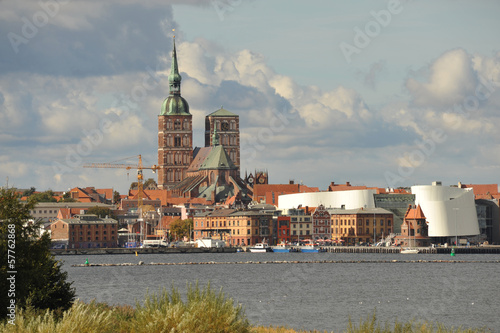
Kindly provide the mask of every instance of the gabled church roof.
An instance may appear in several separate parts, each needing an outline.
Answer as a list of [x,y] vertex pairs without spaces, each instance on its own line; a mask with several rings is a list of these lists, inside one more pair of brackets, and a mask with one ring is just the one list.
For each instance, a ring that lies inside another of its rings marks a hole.
[[213,146],[210,152],[200,166],[199,170],[205,170],[210,169],[214,170],[219,169],[223,169],[228,170],[237,169],[236,165],[233,163],[222,145],[216,145],[218,146]]
[[221,107],[221,108],[215,111],[208,115],[209,116],[237,116],[237,117],[239,116],[235,114]]

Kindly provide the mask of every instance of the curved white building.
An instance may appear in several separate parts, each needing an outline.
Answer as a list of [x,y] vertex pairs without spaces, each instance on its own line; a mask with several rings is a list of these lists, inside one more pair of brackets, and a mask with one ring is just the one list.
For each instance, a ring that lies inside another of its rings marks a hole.
[[477,217],[473,192],[471,188],[446,187],[436,183],[436,185],[430,185],[412,186],[411,191],[415,196],[415,204],[420,205],[428,223],[428,236],[433,237],[467,236],[480,234]]
[[278,201],[279,209],[285,209],[296,208],[300,205],[303,207],[307,206],[312,207],[317,207],[321,204],[328,208],[335,208],[356,209],[364,207],[369,208],[375,208],[374,199],[374,195],[377,191],[373,189],[367,189],[365,190],[335,191],[327,192],[315,192],[280,195]]

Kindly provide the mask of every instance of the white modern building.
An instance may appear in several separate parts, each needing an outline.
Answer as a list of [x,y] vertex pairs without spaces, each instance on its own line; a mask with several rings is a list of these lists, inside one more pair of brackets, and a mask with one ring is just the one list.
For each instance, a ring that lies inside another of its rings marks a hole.
[[327,208],[334,208],[357,209],[362,207],[367,208],[375,208],[374,195],[377,191],[374,189],[365,189],[363,190],[337,191],[301,193],[282,195],[279,196],[279,205],[278,209],[286,209],[309,206],[310,207],[317,207],[321,204]]
[[442,186],[440,182],[433,182],[432,185],[411,186],[411,191],[415,196],[415,204],[420,205],[428,223],[428,236],[433,237],[471,236],[480,234],[474,198],[474,194],[471,188],[463,188]]

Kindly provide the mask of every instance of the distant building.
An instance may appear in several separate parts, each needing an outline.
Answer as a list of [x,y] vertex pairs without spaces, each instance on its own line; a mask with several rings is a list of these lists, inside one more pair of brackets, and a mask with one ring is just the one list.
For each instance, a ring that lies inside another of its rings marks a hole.
[[45,223],[53,221],[58,218],[68,218],[78,214],[85,214],[88,209],[95,206],[108,208],[112,210],[116,207],[114,205],[92,202],[38,202],[35,206],[31,211],[31,215],[34,220],[40,220]]
[[425,247],[430,246],[431,240],[428,235],[428,227],[425,215],[419,205],[415,206],[409,205],[406,212],[403,223],[401,226],[401,234],[395,237],[395,244],[407,247]]
[[277,219],[277,244],[287,244],[291,242],[291,235],[290,230],[291,220],[290,216],[278,216]]
[[439,238],[441,242],[453,242],[455,237],[477,236],[480,233],[478,223],[476,208],[474,200],[474,194],[471,188],[462,188],[442,186],[440,182],[435,182],[431,185],[412,186],[411,190],[415,197],[415,204],[420,206],[427,219],[429,227],[428,233],[430,237]]
[[361,242],[374,243],[381,241],[393,233],[393,225],[394,217],[392,212],[379,208],[360,208],[356,209],[328,209],[331,217],[332,239],[337,242],[341,242],[347,245],[354,245]]
[[384,193],[374,194],[375,207],[385,209],[392,212],[394,215],[394,224],[393,233],[400,233],[402,224],[409,205],[415,205],[415,195],[407,193],[389,192],[391,193]]
[[330,240],[332,235],[330,214],[326,208],[322,205],[321,205],[315,209],[311,216],[312,218],[312,236],[313,240]]
[[309,211],[297,208],[292,209],[286,209],[282,211],[282,216],[286,216],[290,217],[290,242],[303,242],[307,241],[312,240],[313,229],[312,228],[312,219]]
[[73,218],[67,219],[60,219],[51,224],[51,239],[58,242],[59,244],[63,243],[67,249],[96,248],[108,248],[117,247],[118,243],[118,222],[110,218],[99,218],[98,216],[89,214],[90,215],[79,215]]
[[236,246],[243,246],[254,245],[261,242],[269,240],[272,235],[272,226],[273,214],[259,211],[230,209],[219,209],[212,212],[201,213],[194,216],[194,239],[205,238],[215,238],[223,240],[229,245]]

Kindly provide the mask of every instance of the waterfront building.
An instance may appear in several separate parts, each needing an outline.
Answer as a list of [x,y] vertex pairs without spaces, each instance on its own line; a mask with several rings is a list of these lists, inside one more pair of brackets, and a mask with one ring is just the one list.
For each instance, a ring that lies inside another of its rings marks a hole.
[[331,217],[332,239],[337,243],[341,242],[347,245],[354,245],[361,242],[372,243],[376,243],[384,239],[393,233],[393,224],[394,218],[393,213],[381,208],[359,208],[357,209],[328,209]]
[[427,223],[426,218],[420,206],[409,205],[406,212],[403,223],[401,226],[401,234],[396,236],[394,240],[396,245],[399,245],[407,247],[425,247],[430,246],[431,241],[428,235],[428,227]]
[[400,233],[402,224],[409,205],[415,205],[415,195],[410,193],[392,191],[387,193],[379,193],[374,195],[375,207],[385,209],[392,212],[394,215],[394,228],[393,226],[394,233]]
[[290,238],[291,242],[303,242],[312,240],[312,221],[310,213],[307,207],[304,211],[304,209],[297,208],[295,209],[286,209],[282,211],[282,216],[286,216],[290,217]]
[[312,239],[316,241],[317,240],[331,240],[331,219],[330,214],[326,208],[322,205],[321,205],[315,209],[311,216],[312,220]]
[[289,244],[291,241],[290,228],[291,220],[290,216],[278,216],[277,219],[277,236],[276,238],[277,244]]
[[194,227],[194,239],[207,238],[215,238],[223,240],[229,245],[236,246],[243,246],[254,245],[257,243],[268,242],[272,234],[272,226],[273,214],[268,212],[263,212],[255,210],[225,209],[219,209],[212,212],[207,212],[195,215],[193,219]]
[[463,188],[442,186],[441,182],[433,182],[432,185],[411,186],[411,190],[415,197],[415,204],[420,206],[427,219],[429,227],[428,232],[429,236],[435,238],[439,241],[448,242],[454,242],[456,237],[476,236],[480,233],[474,198],[474,194],[471,188]]
[[101,218],[96,215],[89,214],[87,215],[77,215],[76,217],[68,219],[60,219],[50,224],[51,236],[52,241],[62,245],[68,249],[91,248],[98,248],[117,247],[118,241],[118,221],[107,217]]

